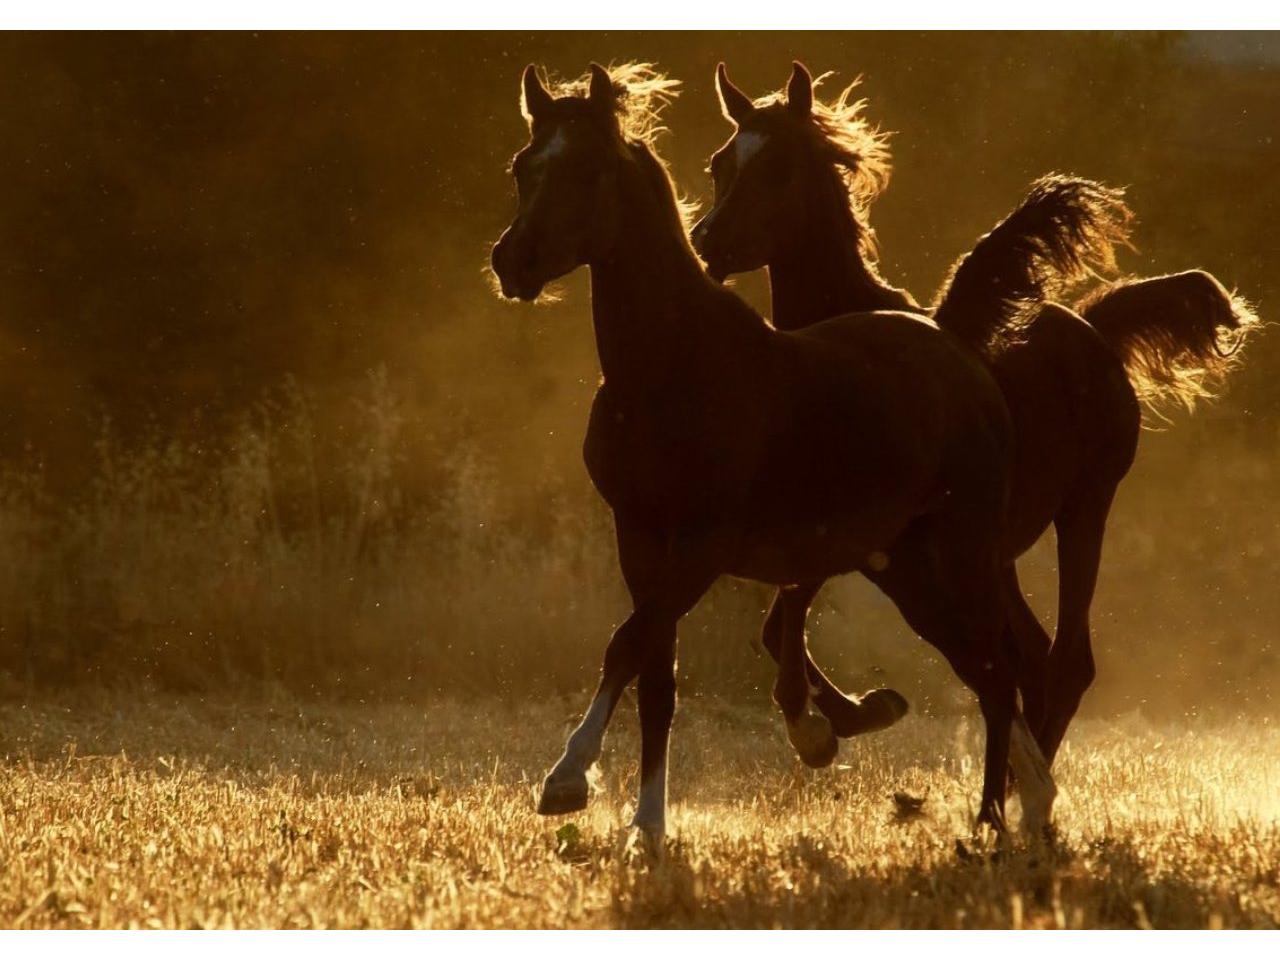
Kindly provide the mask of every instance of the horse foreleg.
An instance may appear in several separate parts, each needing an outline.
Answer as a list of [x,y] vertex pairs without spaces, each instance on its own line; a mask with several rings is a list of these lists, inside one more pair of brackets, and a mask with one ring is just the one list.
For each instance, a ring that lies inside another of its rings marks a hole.
[[663,633],[655,632],[652,644],[640,673],[637,688],[638,709],[641,728],[641,756],[639,796],[632,824],[652,844],[660,842],[665,833],[667,789],[667,761],[670,731],[676,704],[676,630],[674,620]]
[[813,660],[807,649],[804,638],[805,623],[809,607],[820,586],[821,582],[812,582],[779,589],[762,630],[762,644],[776,662],[781,663],[784,636],[791,637],[790,643],[798,642],[803,653],[808,695],[821,714],[827,718],[836,736],[845,738],[884,729],[903,717],[908,711],[907,701],[895,691],[888,689],[871,690],[859,697],[848,696],[829,679]]
[[586,714],[568,739],[563,753],[544,781],[538,812],[547,815],[571,813],[585,808],[588,800],[587,772],[599,758],[607,726],[621,694],[639,672],[645,653],[643,642],[646,636],[642,612],[636,609],[614,633],[605,652],[600,681]]
[[641,786],[634,822],[651,844],[661,841],[665,829],[666,771],[669,734],[675,703],[675,676],[676,624],[714,581],[714,574],[694,569],[677,558],[669,569],[642,583],[634,577],[636,608],[615,633],[606,651],[600,684],[583,721],[569,738],[565,751],[545,781],[538,812],[548,814],[573,812],[585,808],[588,793],[587,772],[600,756],[605,728],[624,688],[639,675],[638,703],[642,735]]
[[838,752],[838,741],[831,722],[827,717],[811,708],[813,700],[808,667],[811,663],[805,645],[804,622],[809,605],[820,583],[781,590],[775,608],[780,605],[774,655],[779,667],[772,696],[783,712],[789,739],[803,762],[810,767],[819,768],[831,765]]

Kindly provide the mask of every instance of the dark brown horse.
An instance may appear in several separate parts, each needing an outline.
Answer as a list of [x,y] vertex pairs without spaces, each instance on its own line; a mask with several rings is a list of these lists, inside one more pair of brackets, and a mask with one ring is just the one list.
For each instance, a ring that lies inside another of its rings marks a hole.
[[[1007,638],[1000,558],[1012,435],[1007,411],[993,378],[971,351],[918,314],[884,311],[834,318],[792,333],[776,330],[739,298],[708,277],[691,248],[670,178],[650,145],[656,110],[672,86],[646,67],[592,68],[587,79],[550,94],[532,66],[524,71],[522,103],[531,138],[512,163],[519,201],[515,217],[494,248],[491,262],[505,296],[533,301],[550,281],[584,265],[590,268],[594,327],[603,380],[593,405],[584,451],[588,472],[614,513],[620,563],[635,608],[608,644],[597,694],[542,787],[541,813],[578,811],[588,802],[587,770],[599,756],[606,725],[624,688],[636,678],[642,735],[640,794],[634,824],[652,839],[664,831],[667,745],[675,705],[676,624],[721,574],[781,585],[815,583],[852,570],[870,571],[977,694],[987,729],[981,820],[1001,824],[1008,765],[1012,759],[1020,784],[1045,783],[1048,772],[1015,708],[1018,650]],[[809,711],[805,685],[782,704],[793,741],[830,737],[830,724]],[[906,704],[892,691],[880,691],[859,706],[882,727],[902,716]],[[1050,799],[1043,790],[1023,802],[1044,817]]]
[[[1058,536],[1060,591],[1056,638],[1052,644],[1024,600],[1011,563],[1006,570],[1006,593],[1026,664],[1047,659],[1048,690],[1035,689],[1036,670],[1027,670],[1023,706],[1046,757],[1051,761],[1094,673],[1088,618],[1110,503],[1135,454],[1140,420],[1138,398],[1171,397],[1189,403],[1229,368],[1254,320],[1247,307],[1201,270],[1101,288],[1079,306],[1083,316],[1052,302],[1012,323],[1008,312],[969,308],[984,297],[983,285],[998,279],[1035,301],[1085,273],[1085,252],[1097,254],[1106,266],[1111,243],[1092,243],[1090,239],[1121,240],[1126,216],[1116,194],[1086,188],[1074,197],[1054,188],[1070,181],[1047,177],[1018,209],[958,263],[933,314],[936,321],[986,359],[1011,409],[1017,443],[1009,518],[1003,552],[1010,561],[1025,552],[1053,522]],[[850,86],[831,104],[815,101],[809,72],[797,63],[785,93],[754,102],[731,84],[721,64],[716,77],[724,114],[737,129],[712,160],[716,205],[694,230],[694,243],[716,276],[766,267],[770,275],[774,326],[796,331],[831,315],[866,309],[914,308],[911,295],[886,283],[877,272],[864,210],[888,174],[884,140],[862,120]],[[781,589],[764,627],[765,646],[779,657],[788,637],[802,646],[804,617],[820,583]],[[810,677],[823,691],[816,700],[840,732],[848,728],[846,700],[810,662]],[[1052,275],[1018,272],[1047,262],[1057,267]],[[1028,259],[1019,247],[1029,242],[1042,257]],[[1062,230],[1036,228],[1035,220],[1057,221]]]

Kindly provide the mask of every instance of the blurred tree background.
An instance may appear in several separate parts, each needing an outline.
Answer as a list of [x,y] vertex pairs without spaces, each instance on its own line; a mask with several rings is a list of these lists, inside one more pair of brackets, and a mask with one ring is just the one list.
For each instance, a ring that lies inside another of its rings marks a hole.
[[[759,95],[785,82],[793,57],[826,72],[828,93],[861,74],[870,119],[893,133],[893,183],[872,210],[886,276],[928,300],[951,262],[1017,201],[1032,178],[1054,169],[1125,185],[1141,222],[1123,269],[1141,275],[1202,266],[1256,302],[1265,320],[1280,297],[1280,36],[1264,34],[434,33],[422,34],[8,34],[0,39],[0,118],[7,146],[0,154],[0,455],[5,471],[0,667],[28,683],[129,677],[206,688],[248,675],[303,689],[455,690],[477,681],[569,688],[591,682],[608,628],[623,613],[605,515],[580,465],[579,447],[597,374],[584,275],[566,280],[564,301],[548,308],[499,303],[482,269],[514,202],[505,163],[526,139],[517,104],[519,70],[529,61],[575,76],[591,61],[649,60],[686,83],[660,146],[681,188],[695,200],[709,196],[706,159],[730,131],[719,115],[711,73],[722,58],[743,90]],[[1153,427],[1117,503],[1095,616],[1101,677],[1093,708],[1271,706],[1280,619],[1280,339],[1262,335],[1221,400]],[[875,593],[853,581],[828,588],[815,619],[815,646],[852,687],[883,674],[928,702],[943,704],[955,685]],[[724,585],[693,615],[682,655],[691,685],[767,682],[768,672],[745,653],[767,595],[757,587]],[[1048,543],[1023,563],[1035,608],[1053,619],[1053,553]],[[737,287],[764,308],[762,276]]]

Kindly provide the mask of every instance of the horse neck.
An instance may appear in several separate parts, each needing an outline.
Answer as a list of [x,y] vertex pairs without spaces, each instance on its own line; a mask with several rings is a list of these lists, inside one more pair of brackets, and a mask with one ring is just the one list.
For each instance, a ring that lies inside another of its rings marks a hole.
[[911,299],[882,280],[864,254],[864,226],[856,219],[840,181],[824,176],[813,178],[812,183],[824,185],[814,191],[796,217],[794,228],[768,266],[770,280],[773,324],[780,329],[797,329],[843,313],[902,308]]
[[642,390],[670,380],[682,358],[709,353],[698,349],[701,342],[724,334],[714,328],[725,312],[686,239],[668,186],[665,194],[644,181],[644,171],[627,170],[620,183],[619,224],[611,251],[590,263],[593,323],[604,381],[618,390]]

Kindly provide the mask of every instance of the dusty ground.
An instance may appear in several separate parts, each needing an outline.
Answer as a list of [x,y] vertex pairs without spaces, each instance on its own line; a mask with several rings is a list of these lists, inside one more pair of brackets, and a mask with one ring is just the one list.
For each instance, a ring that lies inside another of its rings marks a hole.
[[[1152,727],[1139,717],[1079,724],[1060,763],[1059,842],[1054,850],[1017,845],[998,857],[958,853],[980,785],[980,729],[974,721],[909,718],[891,731],[844,745],[837,767],[815,774],[797,766],[767,705],[734,706],[712,699],[687,699],[677,717],[672,774],[673,838],[662,863],[652,864],[624,842],[637,753],[631,708],[623,704],[606,750],[599,792],[585,815],[548,821],[533,814],[536,784],[559,747],[576,703],[443,703],[430,707],[205,702],[120,694],[31,701],[9,694],[0,710],[0,927],[525,927],[596,926],[1077,927],[1280,926],[1280,729],[1262,722],[1201,729]],[[901,818],[892,796],[896,790],[926,797],[920,816]]]

